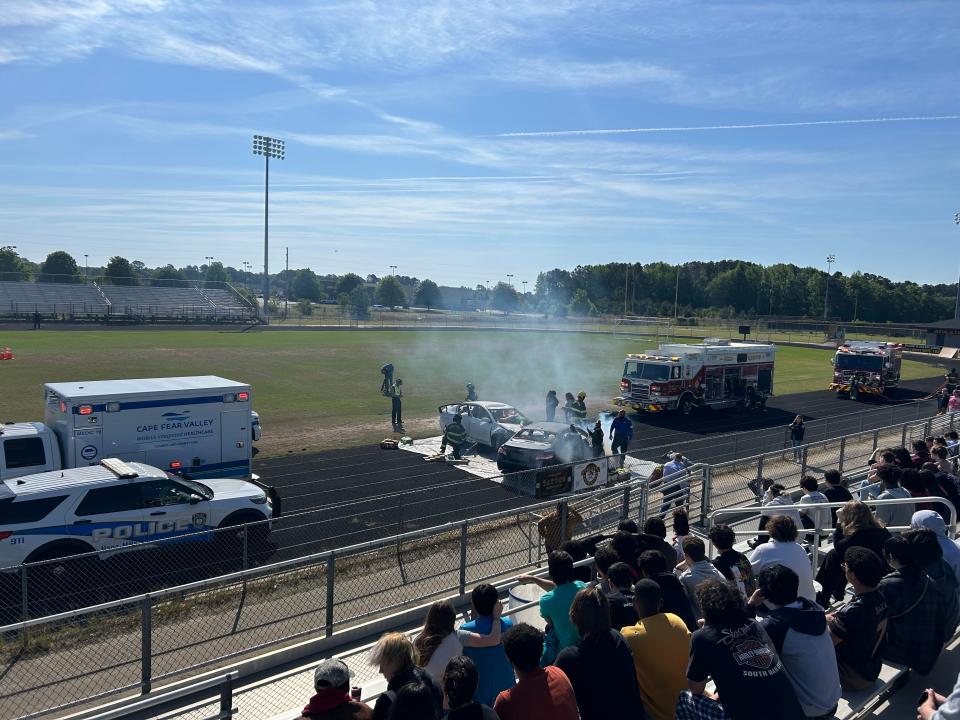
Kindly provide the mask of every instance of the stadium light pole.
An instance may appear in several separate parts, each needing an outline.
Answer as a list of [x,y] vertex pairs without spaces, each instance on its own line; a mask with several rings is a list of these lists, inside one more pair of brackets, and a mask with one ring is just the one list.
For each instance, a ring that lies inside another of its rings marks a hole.
[[673,317],[675,324],[678,317],[678,296],[679,290],[680,268],[679,264],[676,271],[675,292],[674,313]]
[[265,161],[264,226],[264,255],[263,278],[263,295],[264,323],[269,325],[269,267],[268,263],[269,245],[268,239],[269,163],[270,158],[281,160],[285,159],[285,141],[261,135],[253,135],[253,154],[263,156]]
[[[960,319],[960,280],[958,280],[957,294],[955,308],[955,314],[954,319],[956,320]],[[960,211],[954,215],[954,220],[955,224],[960,225]]]
[[521,281],[523,286],[523,293],[525,296],[527,291],[526,289],[528,282],[529,281]]
[[84,254],[85,264],[84,281],[86,282],[88,279],[88,254],[86,253]]
[[508,284],[512,289],[513,287],[512,282],[512,278],[515,276],[512,274],[507,274],[506,276],[508,280]]
[[824,316],[824,320],[828,319],[829,309],[829,292],[831,272],[831,267],[834,262],[836,262],[836,256],[832,254],[827,255],[828,271],[826,279],[825,301]]
[[398,266],[394,265],[390,265],[389,268],[390,268],[392,272],[391,273],[392,276],[396,276],[396,273]]

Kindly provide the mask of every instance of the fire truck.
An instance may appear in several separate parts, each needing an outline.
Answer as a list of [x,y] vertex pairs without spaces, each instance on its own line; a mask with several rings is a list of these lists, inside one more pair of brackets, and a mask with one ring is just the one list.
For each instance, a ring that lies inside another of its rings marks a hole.
[[853,399],[858,399],[862,395],[884,396],[887,390],[899,385],[902,359],[902,345],[894,343],[867,341],[848,341],[839,346],[834,357],[831,361],[833,365],[833,380],[829,387],[836,392],[838,396],[847,395]]
[[661,344],[658,349],[641,354],[630,354],[626,357],[620,385],[621,395],[613,399],[614,405],[630,407],[639,412],[655,413],[676,410],[682,415],[689,415],[699,408],[763,408],[773,389],[775,347],[771,344],[730,341],[725,339],[708,338],[701,344]]

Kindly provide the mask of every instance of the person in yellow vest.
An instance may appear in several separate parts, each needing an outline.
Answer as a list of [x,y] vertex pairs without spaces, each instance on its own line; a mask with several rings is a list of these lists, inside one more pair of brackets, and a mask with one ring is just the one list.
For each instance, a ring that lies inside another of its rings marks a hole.
[[571,423],[584,430],[589,432],[587,420],[587,411],[585,403],[586,392],[580,391],[575,402],[570,406],[571,418]]

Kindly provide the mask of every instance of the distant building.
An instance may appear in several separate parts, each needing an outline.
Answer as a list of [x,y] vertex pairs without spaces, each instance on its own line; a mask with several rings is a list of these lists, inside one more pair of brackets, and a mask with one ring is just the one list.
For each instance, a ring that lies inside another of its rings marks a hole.
[[952,319],[924,325],[926,336],[926,344],[929,346],[960,348],[960,320]]

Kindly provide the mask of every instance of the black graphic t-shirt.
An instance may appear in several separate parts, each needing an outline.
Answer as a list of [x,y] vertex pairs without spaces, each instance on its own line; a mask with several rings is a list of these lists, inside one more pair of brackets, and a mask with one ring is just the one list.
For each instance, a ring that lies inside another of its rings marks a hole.
[[686,677],[693,682],[704,682],[712,676],[722,704],[731,720],[753,720],[775,712],[778,720],[805,720],[805,716],[796,698],[780,659],[768,635],[758,623],[752,620],[737,628],[719,628],[707,626],[694,632],[691,639],[691,654]]

